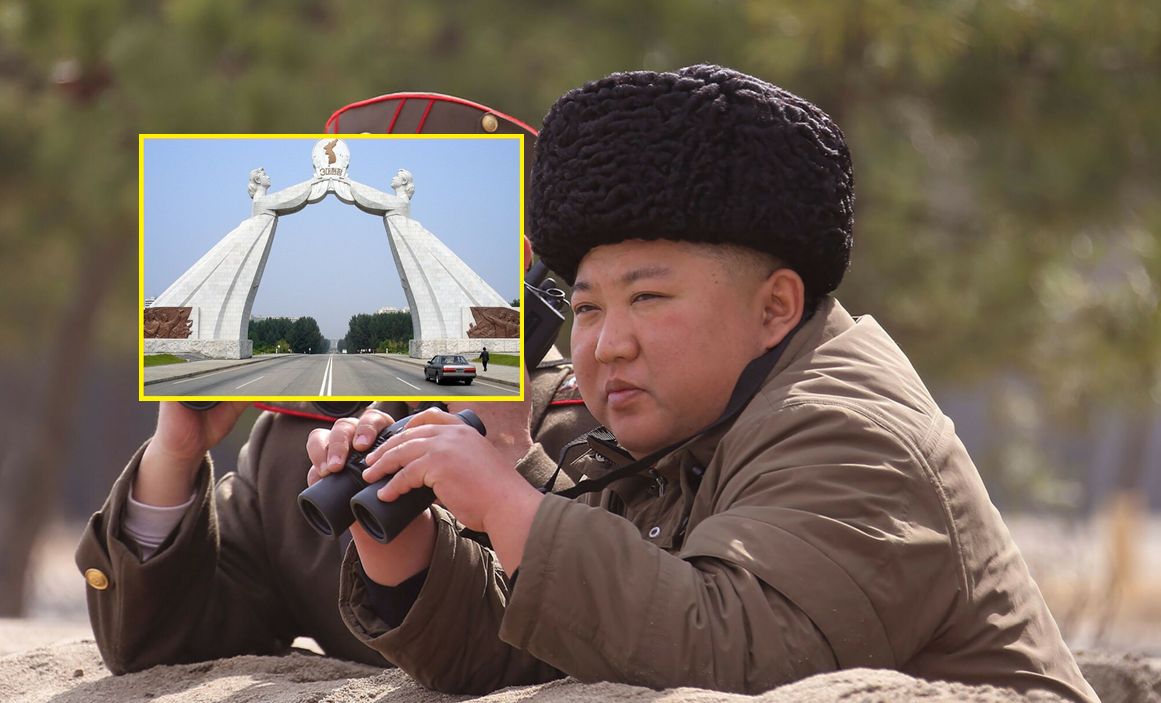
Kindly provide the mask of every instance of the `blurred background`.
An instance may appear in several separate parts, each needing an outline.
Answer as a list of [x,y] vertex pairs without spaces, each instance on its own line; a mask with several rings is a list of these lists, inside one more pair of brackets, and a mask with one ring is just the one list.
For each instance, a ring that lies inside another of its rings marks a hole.
[[[138,266],[137,133],[318,133],[338,107],[382,93],[409,90],[443,92],[482,102],[536,126],[559,94],[612,71],[714,62],[755,74],[816,102],[842,125],[854,154],[858,195],[853,266],[837,294],[852,313],[874,315],[904,348],[961,434],[1072,645],[1161,653],[1161,138],[1161,4],[1123,0],[949,0],[933,3],[840,0],[813,4],[764,0],[701,0],[367,3],[332,0],[217,2],[210,0],[0,0],[0,444],[0,616],[84,622],[84,582],[71,563],[77,536],[132,452],[151,433],[156,408],[137,399]],[[233,467],[245,426],[214,453],[221,471]]]

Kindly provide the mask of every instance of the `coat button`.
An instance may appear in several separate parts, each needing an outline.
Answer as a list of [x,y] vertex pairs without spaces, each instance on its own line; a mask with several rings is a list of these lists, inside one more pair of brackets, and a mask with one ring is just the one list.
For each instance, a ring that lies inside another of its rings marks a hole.
[[649,538],[656,538],[661,532],[660,526],[655,526],[650,529],[648,534]]
[[90,568],[84,572],[85,579],[89,586],[96,590],[106,590],[109,585],[109,581],[106,575],[100,569]]

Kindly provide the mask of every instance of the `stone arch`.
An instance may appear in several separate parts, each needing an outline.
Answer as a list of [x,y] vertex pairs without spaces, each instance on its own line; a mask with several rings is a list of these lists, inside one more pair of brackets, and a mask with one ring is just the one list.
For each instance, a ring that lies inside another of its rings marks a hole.
[[186,325],[175,333],[185,337],[145,338],[145,352],[196,352],[216,358],[246,358],[252,355],[252,345],[247,336],[251,311],[274,238],[279,218],[299,211],[333,193],[339,200],[382,218],[395,264],[411,311],[414,335],[410,355],[423,357],[438,353],[469,351],[485,344],[498,351],[518,351],[518,338],[469,338],[473,308],[509,308],[505,299],[410,214],[410,200],[415,188],[410,173],[400,168],[391,182],[392,194],[348,179],[350,152],[343,140],[332,138],[318,141],[312,150],[314,178],[269,194],[270,179],[261,167],[250,172],[249,192],[253,200],[251,216],[235,227],[153,301],[145,316],[155,309],[178,310]]

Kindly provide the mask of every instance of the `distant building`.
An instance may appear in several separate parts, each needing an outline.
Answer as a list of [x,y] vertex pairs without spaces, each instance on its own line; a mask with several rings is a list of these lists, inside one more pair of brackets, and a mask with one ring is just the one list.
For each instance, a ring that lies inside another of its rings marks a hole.
[[148,308],[152,306],[156,299],[156,297],[148,297],[144,299],[144,308]]
[[376,314],[389,313],[406,313],[410,314],[410,309],[407,307],[398,308],[400,307],[382,307],[376,311]]

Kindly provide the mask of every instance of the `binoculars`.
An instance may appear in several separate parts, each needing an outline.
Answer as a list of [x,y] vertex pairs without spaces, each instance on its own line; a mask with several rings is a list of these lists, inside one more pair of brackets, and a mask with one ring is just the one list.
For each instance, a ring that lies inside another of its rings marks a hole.
[[[364,452],[351,450],[343,470],[329,475],[300,493],[298,500],[299,508],[310,525],[322,535],[333,537],[341,533],[353,522],[358,522],[371,537],[381,543],[388,543],[416,518],[431,506],[435,499],[435,493],[427,486],[408,491],[392,502],[382,502],[377,495],[378,490],[386,485],[394,476],[369,484],[362,479],[362,472],[368,467],[364,460],[370,452],[404,429],[415,415],[410,415],[397,421],[381,432],[370,447]],[[455,414],[482,435],[486,435],[486,429],[477,414],[468,408]]]

